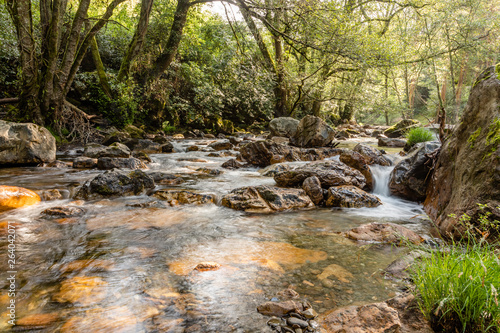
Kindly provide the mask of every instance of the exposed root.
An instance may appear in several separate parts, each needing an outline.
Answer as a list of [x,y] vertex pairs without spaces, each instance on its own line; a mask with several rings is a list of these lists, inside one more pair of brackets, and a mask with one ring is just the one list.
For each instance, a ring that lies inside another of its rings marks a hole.
[[70,132],[64,136],[70,138],[72,142],[78,141],[84,143],[92,142],[97,140],[99,136],[98,132],[90,125],[90,120],[96,116],[87,114],[83,111],[74,105],[67,101],[65,101],[61,111],[61,114],[59,126],[61,129],[64,128]]

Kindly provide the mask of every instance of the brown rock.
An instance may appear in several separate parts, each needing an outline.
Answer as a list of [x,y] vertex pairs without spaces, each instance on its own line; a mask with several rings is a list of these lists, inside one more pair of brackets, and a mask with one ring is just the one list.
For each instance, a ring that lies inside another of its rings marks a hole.
[[364,156],[366,160],[369,165],[376,164],[378,164],[384,166],[389,166],[392,164],[390,160],[383,156],[383,155],[379,150],[374,147],[360,143],[355,146],[353,150]]
[[365,207],[377,207],[383,203],[374,195],[366,192],[354,186],[350,185],[345,185],[341,186],[330,187],[328,190],[326,205],[328,207],[358,208]]
[[104,281],[99,277],[87,277],[75,276],[75,277],[65,280],[61,284],[60,291],[53,296],[54,300],[61,303],[69,302],[72,303],[78,303],[82,306],[87,306],[101,301],[105,299],[107,294],[106,287],[108,283]]
[[67,168],[72,166],[72,163],[70,162],[65,162],[57,160],[52,162],[51,162],[45,165],[46,167],[57,168]]
[[73,162],[73,168],[81,169],[92,168],[98,167],[97,166],[97,159],[83,156],[79,156],[81,157],[77,157]]
[[359,153],[355,151],[348,150],[344,152],[340,155],[340,161],[345,164],[361,172],[366,179],[366,183],[365,190],[369,191],[373,188],[374,184],[373,180],[373,176],[369,167],[367,160],[364,156]]
[[198,264],[197,264],[194,270],[201,271],[210,271],[217,270],[219,269],[221,265],[215,262],[202,262]]
[[460,228],[459,219],[450,217],[451,213],[459,217],[466,212],[474,220],[478,218],[480,214],[487,214],[476,204],[480,203],[488,205],[487,211],[491,213],[489,221],[500,220],[500,209],[494,209],[500,205],[500,92],[499,66],[489,68],[480,74],[472,89],[460,123],[442,146],[428,189],[427,196],[424,205],[425,210],[443,235],[450,235],[459,236]]
[[194,145],[195,146],[191,146],[186,149],[186,151],[190,152],[193,151],[199,151],[200,149],[198,146]]
[[358,171],[344,164],[344,163],[332,160],[332,161],[313,162],[303,166],[301,166],[291,170],[280,172],[273,177],[279,186],[292,187],[301,186],[305,179],[314,176],[318,178],[322,187],[326,189],[333,186],[346,185],[353,185],[362,188],[366,185],[366,181],[363,175]]
[[159,190],[152,194],[153,197],[163,200],[167,202],[173,206],[181,204],[200,204],[215,203],[215,195],[211,194],[202,194],[189,191],[185,190],[170,190]]
[[207,146],[217,151],[225,150],[229,150],[233,148],[233,145],[228,141],[218,141],[211,144]]
[[16,323],[17,326],[30,326],[43,327],[48,326],[59,320],[59,314],[55,313],[46,313],[42,314],[34,314],[28,315],[17,320]]
[[222,205],[226,207],[238,210],[243,210],[249,212],[255,212],[264,213],[296,209],[310,208],[315,206],[314,205],[311,200],[303,190],[299,189],[286,189],[270,186],[258,186],[254,187],[248,187],[235,189],[222,198]]
[[416,244],[421,243],[424,239],[414,232],[400,225],[389,223],[370,223],[353,229],[347,232],[346,231],[346,236],[351,239],[359,241],[381,242],[386,243],[400,243],[406,241]]
[[230,159],[222,164],[221,167],[228,169],[238,169],[243,167],[243,164],[239,162],[235,159]]
[[37,191],[37,193],[43,201],[50,201],[63,199],[63,196],[59,190],[55,189],[50,189],[52,190],[45,190]]
[[323,189],[322,189],[320,180],[315,176],[313,176],[305,179],[302,185],[302,187],[307,194],[315,205],[320,205],[324,199],[323,193]]
[[309,115],[305,117],[300,121],[295,134],[291,139],[291,144],[300,147],[325,147],[331,144],[335,136],[335,132],[329,125],[324,122],[321,118]]
[[267,302],[262,304],[257,307],[257,311],[262,314],[268,316],[273,316],[282,317],[292,312],[299,312],[305,310],[301,302],[289,300],[290,301],[278,302]]
[[120,169],[133,169],[131,170],[140,169],[148,169],[144,162],[138,159],[133,157],[129,158],[119,158],[103,157],[98,159],[97,167],[102,170],[109,170],[117,168]]
[[407,142],[405,139],[392,138],[388,138],[384,135],[380,135],[378,138],[378,146],[383,147],[397,147],[404,148]]
[[42,200],[39,195],[32,191],[21,187],[0,185],[0,212],[3,211],[29,206],[37,204]]
[[82,208],[78,207],[71,206],[68,206],[64,207],[52,207],[45,210],[41,212],[41,215],[45,215],[46,216],[62,218],[63,217],[67,218],[70,217],[82,216],[85,212]]

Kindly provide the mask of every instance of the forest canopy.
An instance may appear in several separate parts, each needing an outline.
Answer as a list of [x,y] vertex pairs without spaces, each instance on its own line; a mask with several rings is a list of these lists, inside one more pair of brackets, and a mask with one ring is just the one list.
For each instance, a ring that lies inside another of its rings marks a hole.
[[334,125],[355,120],[359,123],[388,124],[400,119],[413,118],[432,123],[441,109],[447,113],[447,123],[456,123],[480,69],[498,62],[499,2],[482,0],[347,0],[343,1],[283,0],[233,0],[224,2],[205,0],[143,0],[139,1],[43,0],[36,1],[2,0],[0,6],[0,106],[8,118],[42,124],[63,135],[76,136],[92,122],[119,127],[134,123],[151,130],[181,128],[230,131],[234,128],[248,130],[263,128],[273,117],[288,116],[299,118],[310,114],[319,116]]

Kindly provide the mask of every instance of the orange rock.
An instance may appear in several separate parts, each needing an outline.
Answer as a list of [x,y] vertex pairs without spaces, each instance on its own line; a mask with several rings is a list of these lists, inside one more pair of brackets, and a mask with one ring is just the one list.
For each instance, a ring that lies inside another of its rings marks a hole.
[[41,199],[39,195],[32,191],[24,188],[13,186],[6,186],[0,185],[0,211],[4,211],[12,209],[19,208],[32,205],[39,203]]
[[128,210],[123,211],[106,213],[102,214],[97,217],[87,220],[86,225],[89,230],[94,230],[111,227],[126,226],[131,229],[138,229],[154,227],[160,228],[167,227],[184,222],[189,218],[187,213],[180,211],[173,211],[169,209],[151,208],[144,208],[140,209]]
[[82,317],[71,317],[61,328],[61,333],[86,333],[90,332],[95,333],[107,333],[111,332],[116,333],[131,333],[139,331],[137,319],[131,311],[126,306],[119,307],[114,307],[89,310],[84,312]]
[[170,271],[178,275],[188,275],[199,262],[208,261],[214,261],[224,266],[234,264],[255,264],[268,269],[270,268],[276,271],[280,271],[279,267],[283,266],[292,269],[300,266],[306,263],[313,263],[327,259],[327,253],[323,251],[317,251],[298,248],[286,243],[272,242],[258,242],[236,239],[226,239],[213,244],[213,251],[209,250],[206,245],[187,250],[185,257],[177,261],[168,263]]
[[59,270],[64,273],[68,273],[76,271],[78,272],[83,271],[106,271],[111,270],[114,266],[113,262],[108,260],[92,259],[87,259],[83,260],[76,260],[64,265]]
[[44,314],[34,314],[26,316],[16,321],[16,325],[21,326],[47,326],[53,323],[59,319],[59,315],[56,313],[46,313]]
[[59,292],[53,296],[55,301],[62,303],[68,302],[73,303],[79,303],[84,306],[100,302],[106,298],[107,291],[106,290],[107,282],[103,281],[100,277],[87,277],[75,276],[73,278],[63,281]]
[[194,270],[203,271],[217,270],[219,269],[221,265],[215,262],[200,262],[194,269]]

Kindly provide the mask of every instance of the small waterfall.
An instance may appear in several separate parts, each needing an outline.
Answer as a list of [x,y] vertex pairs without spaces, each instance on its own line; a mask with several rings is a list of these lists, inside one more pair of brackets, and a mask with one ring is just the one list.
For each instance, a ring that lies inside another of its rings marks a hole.
[[374,181],[374,185],[373,194],[381,196],[388,197],[391,195],[389,187],[390,175],[395,166],[390,166],[372,165],[370,167],[373,177]]

